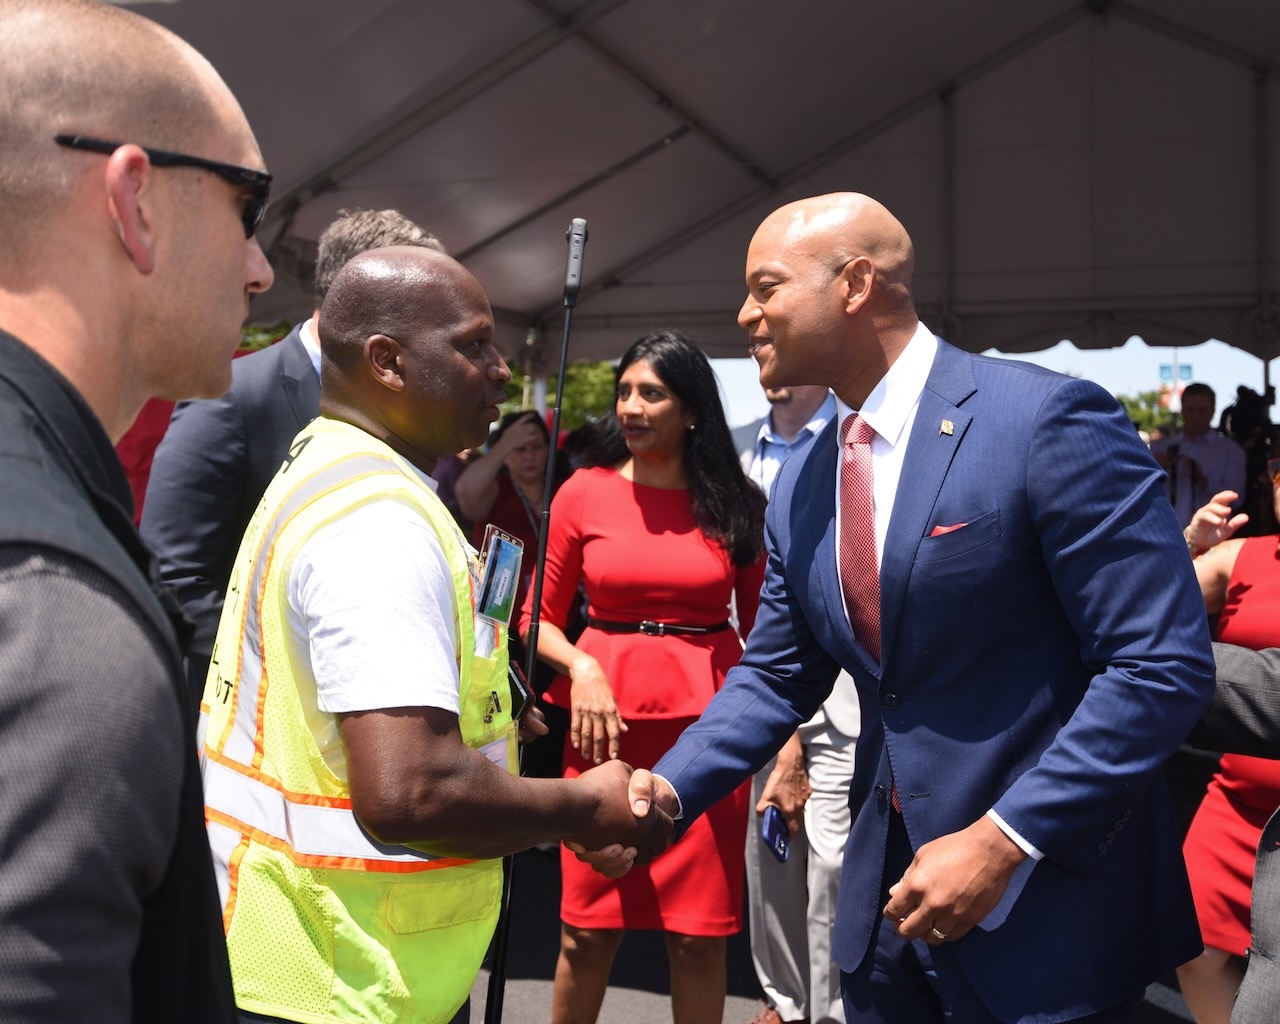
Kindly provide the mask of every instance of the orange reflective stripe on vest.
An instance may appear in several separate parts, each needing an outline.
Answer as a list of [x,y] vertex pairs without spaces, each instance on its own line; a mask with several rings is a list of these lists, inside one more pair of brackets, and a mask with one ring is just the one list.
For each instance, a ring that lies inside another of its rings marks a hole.
[[405,846],[379,843],[362,828],[352,812],[350,800],[288,793],[258,772],[245,770],[209,751],[204,768],[207,816],[288,855],[293,862],[306,867],[355,868],[383,871],[417,871],[456,865],[461,861],[434,856]]
[[234,577],[228,589],[227,603],[239,602],[241,642],[237,651],[238,665],[233,677],[238,680],[234,696],[236,706],[220,736],[212,746],[231,759],[246,765],[257,765],[261,758],[261,719],[264,676],[261,655],[261,606],[263,581],[271,564],[277,537],[291,518],[318,498],[335,488],[376,473],[400,474],[396,464],[390,460],[371,455],[357,455],[336,462],[307,477],[283,500],[259,535],[261,539],[252,562],[252,576],[242,594]]

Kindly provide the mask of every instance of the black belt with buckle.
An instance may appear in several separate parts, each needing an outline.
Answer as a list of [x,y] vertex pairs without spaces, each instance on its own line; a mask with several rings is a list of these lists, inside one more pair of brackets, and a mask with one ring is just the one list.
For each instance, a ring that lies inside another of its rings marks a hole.
[[706,635],[730,629],[731,624],[728,620],[709,626],[686,626],[656,622],[651,620],[645,620],[638,622],[627,622],[603,620],[590,617],[586,620],[588,626],[609,633],[639,633],[649,636],[678,635]]

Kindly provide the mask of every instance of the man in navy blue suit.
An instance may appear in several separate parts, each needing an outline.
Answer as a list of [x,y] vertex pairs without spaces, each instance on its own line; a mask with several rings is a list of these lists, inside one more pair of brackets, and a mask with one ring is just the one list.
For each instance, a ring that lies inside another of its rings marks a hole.
[[[769,215],[752,238],[747,259],[748,297],[739,314],[768,387],[828,384],[839,398],[838,414],[808,448],[781,469],[767,515],[769,566],[758,618],[740,665],[703,715],[653,770],[632,776],[633,808],[643,814],[652,799],[687,823],[763,763],[826,698],[842,666],[856,682],[864,718],[850,797],[854,817],[841,881],[835,945],[849,1022],[1121,1021],[1154,979],[1201,950],[1173,816],[1158,769],[1195,724],[1213,692],[1213,664],[1198,587],[1157,467],[1115,401],[1098,386],[1026,364],[972,356],[936,339],[918,320],[911,295],[914,250],[905,229],[882,205],[860,194],[836,194],[794,202]],[[592,856],[607,874],[625,870],[632,852],[612,848]]]

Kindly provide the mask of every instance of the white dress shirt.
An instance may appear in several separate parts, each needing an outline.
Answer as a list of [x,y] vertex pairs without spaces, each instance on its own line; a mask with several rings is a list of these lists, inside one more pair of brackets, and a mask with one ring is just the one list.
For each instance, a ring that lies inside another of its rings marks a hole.
[[[1208,502],[1217,492],[1227,489],[1235,490],[1240,497],[1232,504],[1237,510],[1243,502],[1246,484],[1246,455],[1242,447],[1227,436],[1211,430],[1197,438],[1189,438],[1180,431],[1150,444],[1152,454],[1177,454],[1176,466],[1167,471],[1165,488],[1174,506],[1179,523],[1185,530],[1197,509]],[[1189,461],[1195,461],[1207,482],[1198,488]]]
[[318,377],[321,375],[321,350],[319,341],[315,331],[315,320],[313,316],[304,321],[299,330],[299,337]]

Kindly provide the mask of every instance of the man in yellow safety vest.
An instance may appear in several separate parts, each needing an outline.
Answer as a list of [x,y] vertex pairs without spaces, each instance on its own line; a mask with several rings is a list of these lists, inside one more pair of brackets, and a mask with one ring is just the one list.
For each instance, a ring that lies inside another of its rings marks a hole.
[[429,474],[437,459],[482,442],[511,376],[493,343],[494,319],[480,284],[457,261],[431,249],[389,246],[356,257],[339,273],[321,308],[322,415],[301,431],[248,527],[229,585],[202,706],[206,815],[221,894],[237,1002],[246,1020],[337,1022],[448,1022],[469,993],[497,919],[503,854],[565,837],[592,848],[615,842],[647,852],[663,846],[671,821],[658,810],[636,823],[627,802],[628,767],[611,761],[575,780],[521,779],[515,774],[517,729],[507,672],[506,627],[482,589],[481,565],[434,492]]

